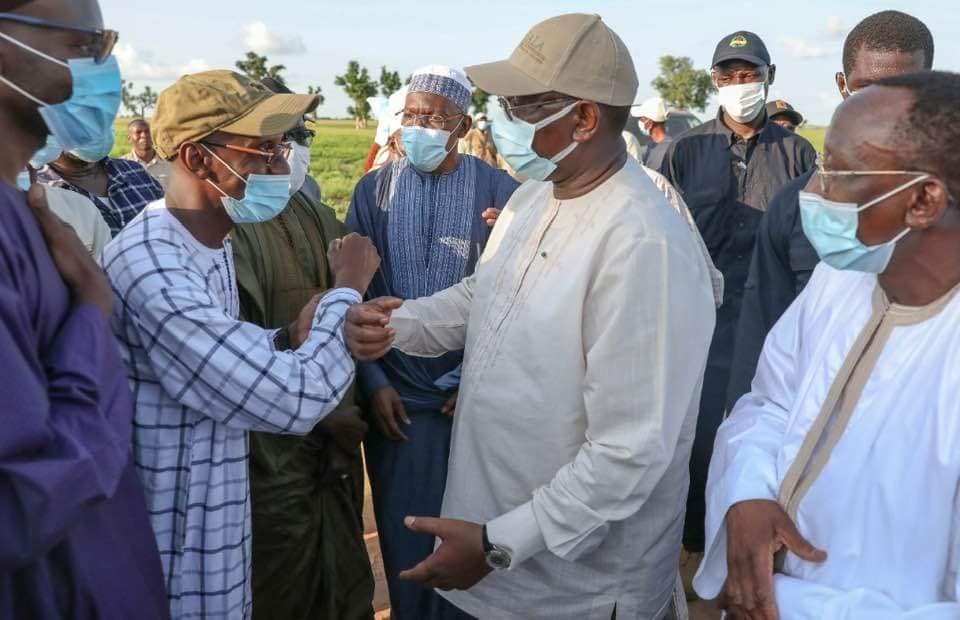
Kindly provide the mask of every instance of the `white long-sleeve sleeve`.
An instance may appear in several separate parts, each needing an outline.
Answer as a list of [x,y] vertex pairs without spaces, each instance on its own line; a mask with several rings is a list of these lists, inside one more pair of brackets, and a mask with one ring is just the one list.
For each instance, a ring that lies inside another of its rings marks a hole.
[[775,500],[778,492],[777,457],[786,428],[789,408],[795,397],[800,374],[797,362],[800,340],[797,317],[802,311],[802,300],[788,310],[770,333],[765,344],[751,391],[740,400],[727,420],[723,422],[718,432],[709,469],[706,496],[706,554],[694,582],[697,593],[706,599],[713,599],[718,595],[726,578],[727,570],[725,518],[730,506],[746,500]]
[[531,500],[487,524],[491,540],[512,550],[514,567],[545,548],[560,557],[573,561],[597,547],[606,536],[610,523],[625,519],[640,510],[672,461],[691,403],[699,401],[701,381],[713,328],[714,303],[707,279],[696,280],[697,270],[690,254],[684,254],[659,240],[631,239],[610,249],[587,296],[584,312],[583,341],[586,370],[583,389],[587,423],[586,440],[573,461],[560,469],[550,483],[536,490]]
[[420,357],[438,357],[448,352],[461,350],[465,347],[467,326],[473,295],[475,276],[471,275],[454,286],[425,298],[405,301],[402,307],[395,311],[392,316],[390,327],[396,330],[395,348],[409,355]]

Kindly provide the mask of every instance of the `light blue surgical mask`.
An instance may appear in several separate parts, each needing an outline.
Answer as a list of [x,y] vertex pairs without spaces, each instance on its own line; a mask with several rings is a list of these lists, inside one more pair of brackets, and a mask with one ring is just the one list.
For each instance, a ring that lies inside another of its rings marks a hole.
[[799,200],[801,219],[804,233],[823,261],[835,269],[856,271],[878,274],[884,272],[892,257],[896,243],[912,230],[908,227],[890,241],[879,245],[867,246],[858,239],[859,213],[929,178],[929,176],[920,176],[865,204],[843,203],[831,201],[818,194],[800,191]]
[[222,194],[221,202],[232,221],[237,224],[244,224],[264,222],[272,219],[282,212],[290,200],[291,188],[291,174],[270,175],[252,174],[245,179],[228,164],[205,146],[201,145],[204,149],[246,185],[244,197],[238,200],[230,196],[209,179],[205,180]]
[[52,134],[48,136],[46,144],[38,151],[34,154],[29,163],[35,169],[40,169],[59,158],[63,150],[56,138]]
[[[432,172],[442,164],[452,150],[458,146],[456,140],[452,148],[446,148],[453,132],[440,129],[428,128],[417,126],[402,126],[401,138],[406,155],[414,167],[423,172]],[[453,130],[457,131],[462,123],[462,119]]]
[[499,106],[491,106],[493,118],[491,124],[493,138],[498,151],[517,174],[539,181],[544,181],[557,169],[557,164],[571,153],[580,144],[575,141],[551,158],[543,158],[533,149],[533,142],[537,131],[559,120],[569,114],[580,102],[576,101],[557,113],[534,124],[518,119],[509,120]]
[[114,145],[114,130],[113,125],[121,103],[122,79],[116,58],[112,56],[99,65],[93,58],[80,58],[63,61],[31,47],[0,31],[0,37],[48,61],[68,69],[72,79],[72,94],[66,101],[56,104],[48,104],[1,75],[0,81],[39,106],[38,111],[49,129],[63,149],[87,161],[98,161],[109,154]]
[[24,191],[28,191],[31,186],[31,181],[30,174],[28,170],[24,170],[18,173],[17,180],[17,186],[20,190]]

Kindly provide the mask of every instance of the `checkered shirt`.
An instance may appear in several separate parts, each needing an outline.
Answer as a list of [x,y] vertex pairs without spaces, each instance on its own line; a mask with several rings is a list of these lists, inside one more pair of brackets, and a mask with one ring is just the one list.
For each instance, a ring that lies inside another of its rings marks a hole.
[[108,176],[107,194],[109,202],[64,179],[49,165],[38,171],[38,182],[74,191],[90,199],[102,214],[111,231],[111,235],[115,236],[131,221],[135,218],[146,205],[164,197],[163,187],[139,163],[122,159],[105,158],[103,162]]
[[126,363],[136,403],[134,431],[135,462],[145,486],[146,498],[161,555],[173,618],[245,618],[250,616],[251,532],[248,475],[248,431],[305,434],[338,403],[354,378],[354,365],[341,333],[347,307],[361,300],[355,291],[337,288],[322,299],[309,339],[296,351],[277,352],[273,345],[275,333],[237,319],[239,308],[236,278],[229,239],[220,250],[201,246],[160,201],[150,205],[105,248],[102,260],[117,299],[112,324]]

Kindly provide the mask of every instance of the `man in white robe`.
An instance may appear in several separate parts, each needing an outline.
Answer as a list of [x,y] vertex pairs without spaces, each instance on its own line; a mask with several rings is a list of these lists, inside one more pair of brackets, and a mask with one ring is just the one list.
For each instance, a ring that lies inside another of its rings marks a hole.
[[826,139],[824,161],[799,198],[805,233],[823,260],[805,290],[768,336],[750,393],[743,397],[719,431],[710,470],[707,510],[707,554],[694,583],[701,597],[719,598],[729,617],[834,620],[853,618],[947,619],[960,617],[960,397],[960,251],[960,74],[927,72],[885,79],[847,100],[837,111]]

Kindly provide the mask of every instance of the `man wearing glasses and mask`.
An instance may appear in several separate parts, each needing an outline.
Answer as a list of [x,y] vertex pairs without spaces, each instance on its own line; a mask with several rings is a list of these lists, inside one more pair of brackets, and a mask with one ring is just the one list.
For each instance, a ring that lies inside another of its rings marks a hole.
[[16,186],[17,176],[51,136],[70,148],[95,148],[112,139],[113,123],[120,101],[121,77],[112,50],[118,34],[104,29],[96,0],[36,0],[0,3],[0,121],[5,148],[0,151],[0,368],[0,413],[4,419],[0,442],[0,618],[88,618],[121,617],[158,619],[169,617],[160,562],[130,448],[131,423],[134,411],[126,374],[108,323],[113,301],[109,284],[76,235],[47,209],[44,187],[34,185],[27,195]]
[[[370,288],[370,296],[422,297],[446,289],[472,274],[491,232],[483,217],[504,207],[518,185],[509,175],[472,156],[458,153],[458,142],[471,128],[471,118],[466,114],[471,100],[471,86],[462,70],[433,65],[414,72],[401,114],[401,138],[405,156],[364,177],[356,188],[347,219],[347,228],[372,238],[384,261]],[[380,360],[360,364],[360,382],[375,421],[365,445],[380,540],[390,593],[392,616],[397,620],[424,620],[459,617],[458,613],[436,594],[399,580],[397,574],[427,557],[433,549],[433,539],[407,531],[402,522],[408,514],[439,515],[446,477],[452,421],[463,353],[457,350],[432,359],[413,358],[397,351]]]
[[694,585],[705,598],[717,597],[733,619],[836,620],[850,618],[960,618],[960,579],[957,572],[960,513],[960,410],[957,403],[960,291],[960,156],[960,74],[923,72],[881,79],[846,100],[836,112],[826,137],[823,161],[798,197],[803,229],[821,259],[805,289],[777,323],[766,340],[753,384],[718,432],[707,494],[707,553]]
[[[253,590],[255,618],[294,620],[369,618],[373,615],[374,580],[363,537],[362,514],[364,483],[360,445],[367,428],[350,388],[336,408],[305,436],[254,432],[250,438],[250,477],[253,529]],[[231,232],[239,293],[240,318],[266,329],[277,329],[291,324],[312,297],[333,287],[334,277],[325,252],[331,241],[348,233],[331,208],[312,198],[307,188],[310,146],[314,135],[301,120],[282,137],[289,147],[290,189],[293,193],[284,209],[275,217],[265,222],[237,224]],[[292,93],[273,79],[262,83],[275,92]]]
[[718,90],[720,109],[717,117],[677,138],[668,149],[660,170],[681,194],[693,215],[714,262],[724,277],[724,300],[719,309],[704,384],[691,461],[691,478],[684,533],[684,578],[690,595],[689,580],[703,551],[704,488],[714,437],[725,411],[725,401],[735,343],[735,333],[758,224],[772,197],[783,185],[814,166],[816,151],[805,139],[768,120],[764,104],[777,72],[763,41],[753,32],[739,31],[724,37],[717,43],[712,63],[712,79]]
[[[801,222],[798,196],[814,172],[812,168],[808,173],[790,182],[775,194],[758,227],[756,245],[745,287],[742,310],[738,325],[735,352],[727,395],[727,409],[731,411],[738,399],[749,392],[763,344],[768,333],[807,283],[820,258],[804,234]],[[931,68],[934,60],[934,40],[927,26],[915,17],[898,11],[883,11],[867,17],[853,28],[843,46],[843,70],[834,76],[842,99],[880,79]]]
[[477,86],[502,99],[491,126],[499,150],[515,170],[531,179],[518,189],[499,218],[477,273],[443,292],[421,299],[372,301],[348,312],[347,340],[360,358],[378,357],[392,345],[410,354],[429,356],[465,348],[467,353],[454,427],[442,520],[411,513],[406,524],[414,531],[439,537],[442,541],[433,555],[400,576],[443,592],[453,604],[476,617],[512,620],[531,618],[664,618],[685,610],[684,600],[674,601],[690,450],[714,317],[714,299],[709,265],[691,229],[637,162],[628,156],[622,134],[638,87],[633,62],[623,42],[597,15],[567,14],[536,24],[507,60],[466,69]]
[[283,137],[318,103],[315,96],[273,94],[260,84],[230,71],[210,71],[183,77],[160,95],[154,120],[156,149],[173,164],[166,199],[151,204],[104,249],[103,264],[118,299],[112,321],[135,393],[136,423],[133,438],[136,458],[161,555],[173,617],[244,618],[251,614],[251,533],[248,470],[248,431],[305,435],[343,400],[355,376],[354,365],[339,329],[348,306],[360,300],[380,261],[369,240],[353,235],[330,242],[331,291],[316,293],[288,326],[269,330],[238,319],[240,306],[234,258],[228,235],[236,224],[263,222],[276,217],[290,201],[291,182]]

